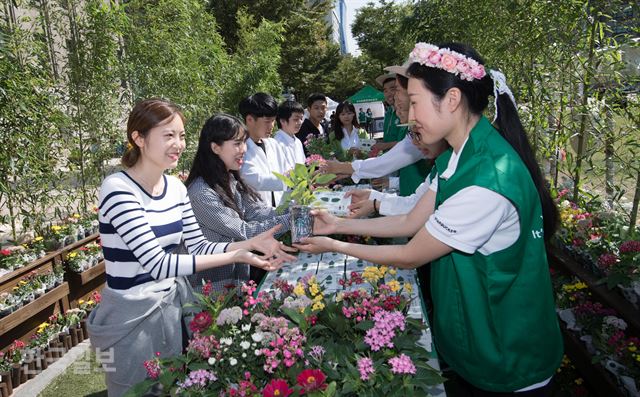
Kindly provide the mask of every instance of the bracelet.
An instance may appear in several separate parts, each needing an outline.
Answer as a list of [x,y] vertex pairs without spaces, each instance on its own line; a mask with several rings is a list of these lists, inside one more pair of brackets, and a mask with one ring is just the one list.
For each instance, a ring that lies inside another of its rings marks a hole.
[[380,215],[378,209],[377,210],[376,205],[377,199],[374,199],[373,201],[373,205],[374,213],[377,217],[378,216]]

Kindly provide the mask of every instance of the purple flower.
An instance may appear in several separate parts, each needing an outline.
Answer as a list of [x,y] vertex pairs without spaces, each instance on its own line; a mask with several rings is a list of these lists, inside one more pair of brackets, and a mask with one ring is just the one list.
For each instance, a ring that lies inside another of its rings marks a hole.
[[360,379],[364,381],[369,379],[369,375],[373,374],[376,371],[373,367],[373,362],[371,358],[369,358],[365,357],[358,360],[357,364],[359,372],[360,372]]

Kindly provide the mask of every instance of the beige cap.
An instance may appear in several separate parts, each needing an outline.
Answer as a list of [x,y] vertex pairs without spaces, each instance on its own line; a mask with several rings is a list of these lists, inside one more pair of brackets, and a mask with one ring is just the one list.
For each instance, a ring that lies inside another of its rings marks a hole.
[[395,73],[386,73],[376,77],[375,81],[379,84],[378,85],[382,87],[385,81],[389,79],[395,79],[396,75]]
[[384,70],[390,72],[390,73],[400,75],[404,77],[409,77],[407,74],[407,70],[411,63],[408,59],[404,64],[400,66],[396,65],[389,66],[384,68]]

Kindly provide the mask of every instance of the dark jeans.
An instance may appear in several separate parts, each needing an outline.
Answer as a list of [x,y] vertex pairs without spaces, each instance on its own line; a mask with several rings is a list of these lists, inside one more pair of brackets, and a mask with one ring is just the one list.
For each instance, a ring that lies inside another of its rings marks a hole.
[[[443,370],[443,376],[448,379],[444,384],[447,397],[505,397],[509,396],[516,397],[551,397],[552,393],[552,389],[553,379],[545,386],[533,390],[522,392],[494,392],[483,390],[472,385],[450,369],[448,370]],[[440,361],[441,368],[446,368],[446,363]]]

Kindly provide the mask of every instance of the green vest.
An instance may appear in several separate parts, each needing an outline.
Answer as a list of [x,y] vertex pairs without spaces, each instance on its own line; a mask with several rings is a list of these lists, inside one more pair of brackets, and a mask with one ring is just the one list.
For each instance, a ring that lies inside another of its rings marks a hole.
[[[471,254],[455,251],[432,262],[431,269],[432,275],[431,284],[434,307],[433,335],[438,354],[462,377],[475,386],[488,391],[501,392],[515,391],[551,377],[559,366],[563,355],[562,339],[557,319],[542,231],[543,227],[541,205],[537,191],[526,167],[512,147],[483,116],[473,129],[460,157],[456,171],[448,180],[439,177],[435,208],[462,189],[474,185],[489,189],[507,198],[515,207],[519,216],[520,232],[518,240],[508,248],[485,256],[478,252]],[[436,159],[437,170],[446,170],[453,149],[449,149]]]
[[383,128],[383,142],[390,142],[399,141],[398,137],[399,129],[402,128],[397,126],[400,122],[398,117],[395,112],[392,106],[389,106],[385,113]]
[[[425,181],[426,176],[429,174],[430,168],[424,158],[414,163],[404,167],[398,170],[399,184],[399,196],[409,196],[413,194],[421,183]],[[400,141],[405,138],[408,128],[409,127],[401,127],[397,129],[397,141]]]

